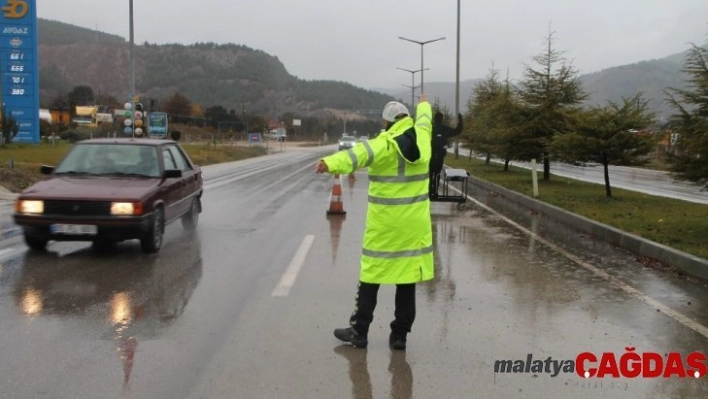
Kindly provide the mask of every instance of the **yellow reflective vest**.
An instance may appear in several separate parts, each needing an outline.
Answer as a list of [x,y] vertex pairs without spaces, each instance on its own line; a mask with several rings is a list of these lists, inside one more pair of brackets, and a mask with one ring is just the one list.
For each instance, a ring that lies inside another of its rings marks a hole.
[[[399,284],[416,283],[433,279],[434,275],[433,259],[432,230],[428,192],[428,176],[431,151],[432,111],[429,102],[422,102],[417,107],[415,126],[412,117],[401,118],[389,129],[374,139],[357,144],[351,149],[323,158],[331,174],[347,174],[361,168],[368,167],[369,180],[367,213],[361,261],[360,281],[378,284]],[[412,161],[405,159],[394,138],[415,127],[416,141],[420,154],[419,159]]]

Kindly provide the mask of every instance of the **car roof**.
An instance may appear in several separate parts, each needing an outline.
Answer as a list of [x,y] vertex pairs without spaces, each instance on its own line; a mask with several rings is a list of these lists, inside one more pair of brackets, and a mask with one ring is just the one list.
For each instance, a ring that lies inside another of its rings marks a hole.
[[134,145],[138,145],[159,146],[164,144],[168,144],[176,143],[175,141],[166,139],[140,138],[98,138],[94,139],[82,140],[76,144],[113,144]]

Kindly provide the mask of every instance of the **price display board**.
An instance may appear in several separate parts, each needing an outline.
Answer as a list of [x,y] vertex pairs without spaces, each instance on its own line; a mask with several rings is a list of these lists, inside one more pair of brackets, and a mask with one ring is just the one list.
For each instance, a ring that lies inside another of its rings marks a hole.
[[0,51],[1,85],[0,96],[5,115],[14,119],[18,127],[18,132],[12,142],[39,143],[39,87],[37,21],[36,0],[0,0]]

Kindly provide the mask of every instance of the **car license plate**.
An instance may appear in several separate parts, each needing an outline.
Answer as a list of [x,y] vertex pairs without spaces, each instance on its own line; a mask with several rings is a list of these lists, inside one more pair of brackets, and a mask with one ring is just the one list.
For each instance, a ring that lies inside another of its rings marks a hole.
[[97,225],[86,225],[64,224],[54,224],[50,226],[50,231],[54,234],[82,235],[97,235]]

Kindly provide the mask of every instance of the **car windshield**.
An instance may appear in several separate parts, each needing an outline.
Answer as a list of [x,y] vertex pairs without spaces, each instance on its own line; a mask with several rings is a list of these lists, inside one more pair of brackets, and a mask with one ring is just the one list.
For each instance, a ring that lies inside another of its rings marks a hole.
[[356,142],[356,138],[354,137],[349,136],[345,136],[341,138],[342,143],[343,142]]
[[140,145],[131,145],[108,143],[94,143],[76,145],[55,169],[55,174],[65,174],[78,175],[82,174],[97,175],[129,175],[151,177],[159,177],[160,175],[156,148],[152,146]]

